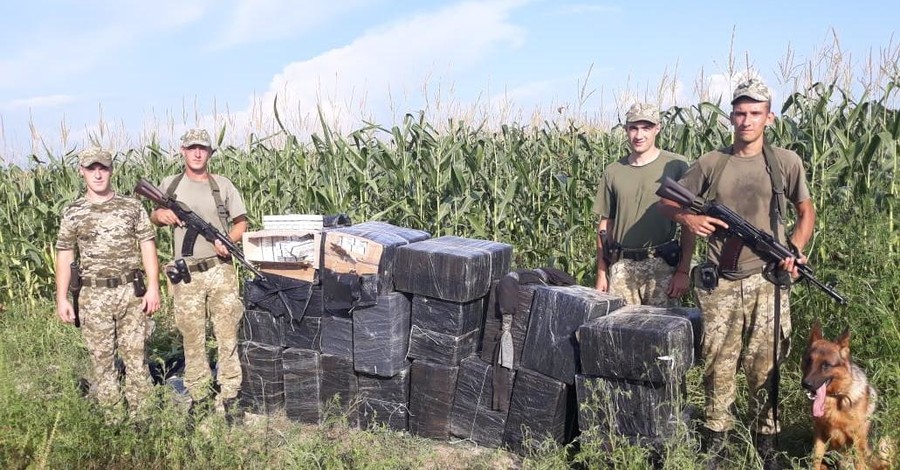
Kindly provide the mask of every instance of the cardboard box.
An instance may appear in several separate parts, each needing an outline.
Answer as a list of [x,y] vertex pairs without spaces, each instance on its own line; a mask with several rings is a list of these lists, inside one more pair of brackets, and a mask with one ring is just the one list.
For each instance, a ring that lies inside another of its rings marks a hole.
[[322,237],[321,231],[311,231],[287,229],[270,229],[243,233],[243,240],[244,253],[247,260],[256,264],[262,272],[276,274],[296,279],[314,282],[318,279],[317,273],[320,266],[321,243]]

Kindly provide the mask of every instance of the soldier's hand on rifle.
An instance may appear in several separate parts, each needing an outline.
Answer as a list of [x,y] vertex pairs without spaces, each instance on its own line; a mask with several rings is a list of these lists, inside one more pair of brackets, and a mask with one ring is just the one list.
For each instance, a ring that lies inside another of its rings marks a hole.
[[184,226],[183,222],[178,218],[172,210],[164,208],[159,208],[154,211],[156,220],[162,224],[167,225],[173,225]]
[[801,253],[799,257],[787,257],[779,262],[779,268],[785,271],[790,272],[792,280],[796,280],[799,276],[798,265],[807,264],[807,257]]
[[228,250],[222,242],[216,239],[214,243],[214,248],[218,256],[222,258],[227,258],[231,255]]
[[698,236],[707,237],[714,233],[718,228],[727,229],[728,227],[727,223],[717,218],[712,217],[700,214],[684,214],[681,221],[683,227],[687,228],[690,232]]
[[70,301],[66,298],[64,299],[57,299],[57,315],[64,323],[73,324],[75,323],[75,316],[74,309]]

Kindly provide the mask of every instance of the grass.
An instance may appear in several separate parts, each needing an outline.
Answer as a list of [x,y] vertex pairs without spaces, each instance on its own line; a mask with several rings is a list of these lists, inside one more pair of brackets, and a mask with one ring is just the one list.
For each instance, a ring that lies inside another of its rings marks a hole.
[[[86,352],[76,329],[59,324],[52,311],[54,244],[61,208],[83,192],[72,154],[32,157],[41,164],[0,167],[0,409],[0,464],[5,468],[237,468],[254,467],[321,468],[645,468],[647,452],[624,442],[600,443],[582,439],[567,447],[538,442],[526,457],[491,450],[475,452],[468,445],[447,445],[385,430],[361,432],[347,428],[337,419],[322,427],[296,425],[275,417],[234,429],[213,418],[202,432],[186,433],[184,413],[165,393],[160,395],[161,412],[143,426],[109,420],[79,394],[75,379],[85,373]],[[435,124],[418,112],[389,127],[370,125],[344,135],[332,131],[324,120],[308,143],[281,128],[275,136],[252,136],[246,148],[223,146],[212,160],[212,171],[229,176],[244,193],[252,228],[257,228],[263,214],[347,212],[355,221],[382,220],[443,235],[448,234],[502,241],[514,245],[514,269],[552,265],[572,273],[582,285],[593,285],[595,272],[593,197],[604,165],[627,152],[621,127],[600,127],[574,119],[538,120],[533,124],[507,123],[493,127],[464,119]],[[900,129],[896,66],[889,60],[879,71],[869,70],[863,88],[850,88],[847,74],[828,71],[819,82],[811,75],[782,77],[794,85],[767,137],[774,144],[794,150],[802,157],[819,218],[807,253],[819,279],[835,283],[850,305],[841,307],[807,285],[796,286],[792,295],[793,349],[782,370],[782,446],[797,468],[807,467],[810,448],[810,403],[800,387],[799,362],[812,321],[820,320],[828,337],[850,328],[853,354],[880,392],[877,431],[900,442],[900,327],[895,307],[900,303],[900,236],[896,223]],[[728,143],[727,110],[709,101],[671,107],[664,112],[660,146],[692,158]],[[180,159],[152,141],[117,154],[113,185],[128,195],[140,176],[155,181],[180,170]],[[695,433],[687,426],[661,450],[663,468],[699,468],[702,464]],[[165,360],[180,348],[168,305],[158,317],[152,348],[153,360]],[[734,444],[734,467],[757,466],[745,429]],[[701,404],[698,370],[690,373],[688,403]],[[167,261],[171,239],[168,231],[158,231],[161,261]],[[745,398],[739,395],[738,412],[745,410]],[[799,69],[786,63],[784,71]]]

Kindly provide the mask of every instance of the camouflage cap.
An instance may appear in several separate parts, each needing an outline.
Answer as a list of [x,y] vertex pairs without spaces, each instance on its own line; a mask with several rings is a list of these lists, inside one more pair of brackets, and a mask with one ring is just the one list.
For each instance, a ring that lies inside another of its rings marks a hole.
[[185,132],[181,139],[182,143],[182,147],[189,147],[193,145],[201,145],[212,149],[212,145],[210,137],[208,133],[205,129],[195,128]]
[[626,115],[626,123],[631,123],[641,121],[646,121],[655,125],[660,123],[659,110],[655,105],[647,103],[636,103],[630,107]]
[[746,97],[758,102],[767,102],[771,100],[771,94],[769,88],[760,80],[755,78],[751,78],[740,83],[734,91],[731,103],[732,105],[740,98]]
[[95,163],[99,163],[108,168],[111,168],[112,164],[112,154],[108,151],[98,147],[91,147],[81,151],[78,155],[78,160],[81,167],[88,167]]

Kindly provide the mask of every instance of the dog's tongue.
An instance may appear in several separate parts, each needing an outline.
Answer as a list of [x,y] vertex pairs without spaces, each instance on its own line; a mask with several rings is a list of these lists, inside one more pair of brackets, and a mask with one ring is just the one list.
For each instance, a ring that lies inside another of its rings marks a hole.
[[814,400],[812,409],[812,413],[814,417],[820,417],[824,415],[825,408],[826,390],[826,384],[823,384],[816,390],[816,394]]

